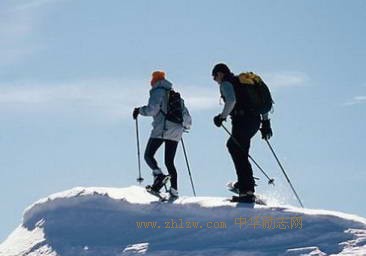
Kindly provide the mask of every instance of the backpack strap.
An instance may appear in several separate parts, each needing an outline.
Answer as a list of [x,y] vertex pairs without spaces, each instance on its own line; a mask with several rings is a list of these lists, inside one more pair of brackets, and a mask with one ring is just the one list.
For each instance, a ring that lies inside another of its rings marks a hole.
[[[165,93],[166,101],[166,112],[168,112],[169,98],[170,93],[171,89],[163,88],[164,87],[159,87],[156,89],[160,89],[165,90],[166,94]],[[164,117],[163,130],[162,134],[162,138],[164,138],[164,131],[168,130],[167,129],[166,126],[166,122],[167,118],[166,120],[167,113],[164,112],[162,108],[164,106],[161,106],[160,111]]]
[[[170,91],[173,89],[168,89],[160,87],[159,87],[155,89],[161,89],[166,91],[166,96],[165,94],[167,101],[166,101],[167,103],[167,108],[168,106]],[[164,112],[162,108],[162,107],[161,105],[160,112],[165,116],[168,114]]]

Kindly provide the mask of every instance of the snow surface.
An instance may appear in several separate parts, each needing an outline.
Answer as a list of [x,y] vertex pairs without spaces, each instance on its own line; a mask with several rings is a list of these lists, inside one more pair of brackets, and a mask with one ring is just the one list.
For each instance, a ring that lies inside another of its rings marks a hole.
[[[155,255],[320,255],[366,255],[366,219],[358,216],[343,213],[321,210],[302,209],[290,206],[269,205],[265,206],[230,203],[226,198],[202,197],[181,197],[173,203],[157,203],[157,198],[147,193],[144,188],[135,186],[124,188],[85,188],[79,187],[63,192],[55,194],[40,200],[26,209],[23,218],[23,222],[0,246],[0,256],[73,256],[86,255],[90,256]],[[272,220],[275,225],[265,226],[265,220]],[[176,228],[167,228],[167,223],[177,223]],[[159,224],[154,228],[145,226],[149,222]],[[281,221],[286,221],[287,225],[280,225]]]

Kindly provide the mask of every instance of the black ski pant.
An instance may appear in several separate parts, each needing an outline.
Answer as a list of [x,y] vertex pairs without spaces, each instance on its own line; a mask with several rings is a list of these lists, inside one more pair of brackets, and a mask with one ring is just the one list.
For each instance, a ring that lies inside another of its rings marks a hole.
[[165,142],[165,164],[169,174],[171,178],[171,187],[177,190],[177,172],[174,164],[174,160],[178,144],[178,142],[177,141],[167,140],[156,138],[150,138],[147,144],[144,156],[144,158],[146,162],[152,170],[159,169],[158,164],[154,156],[156,152],[163,143]]
[[249,191],[255,192],[255,183],[253,175],[253,171],[250,163],[249,158],[250,140],[256,133],[259,129],[260,125],[260,115],[256,116],[242,116],[232,117],[232,135],[227,142],[227,147],[229,151],[235,166],[236,171],[238,180],[238,186],[240,193],[245,193]]

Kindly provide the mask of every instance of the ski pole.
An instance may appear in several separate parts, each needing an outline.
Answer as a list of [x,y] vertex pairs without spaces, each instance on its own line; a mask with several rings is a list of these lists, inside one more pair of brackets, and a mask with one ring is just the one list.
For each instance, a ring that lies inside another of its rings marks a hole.
[[136,120],[136,130],[137,146],[138,163],[138,167],[139,175],[137,179],[137,183],[138,181],[140,185],[143,181],[144,180],[141,175],[141,167],[140,154],[140,150],[139,133],[138,122],[138,118],[134,119]]
[[266,140],[266,141],[277,162],[283,173],[286,179],[295,195],[298,201],[302,208],[304,208],[304,207],[300,199],[291,182],[283,167],[274,151],[271,145],[267,139]]
[[194,186],[192,177],[190,169],[188,160],[185,147],[184,142],[182,137],[181,139],[182,145],[185,158],[185,160],[187,165],[188,173],[189,171],[190,181],[191,183],[194,196],[196,197],[196,194]]
[[[266,173],[252,157],[248,154],[249,159],[254,163],[257,167],[265,176],[268,180],[268,184],[270,184],[274,185],[274,179],[269,177]],[[228,133],[233,140],[236,145],[244,152],[244,150],[241,145],[237,140],[229,131],[226,127],[222,124],[223,129]]]

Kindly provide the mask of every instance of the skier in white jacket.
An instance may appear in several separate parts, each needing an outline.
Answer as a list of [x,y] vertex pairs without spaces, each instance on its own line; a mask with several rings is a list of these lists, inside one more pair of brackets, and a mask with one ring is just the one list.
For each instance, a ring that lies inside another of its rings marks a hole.
[[[183,99],[181,99],[181,106],[183,119],[181,123],[178,123],[167,120],[166,115],[168,111],[169,92],[172,90],[172,83],[165,79],[165,73],[161,71],[154,71],[152,75],[150,95],[148,103],[146,106],[135,108],[133,112],[133,118],[136,119],[139,114],[143,116],[153,116],[152,130],[147,144],[144,156],[146,162],[153,171],[154,181],[151,189],[158,193],[170,177],[171,186],[169,190],[170,196],[174,197],[178,197],[177,177],[177,173],[174,162],[177,146],[185,129],[190,129],[191,124],[192,122],[191,117],[186,107],[185,107]],[[158,164],[154,157],[155,153],[164,142],[165,144],[165,164],[169,174],[169,176],[164,174]]]

